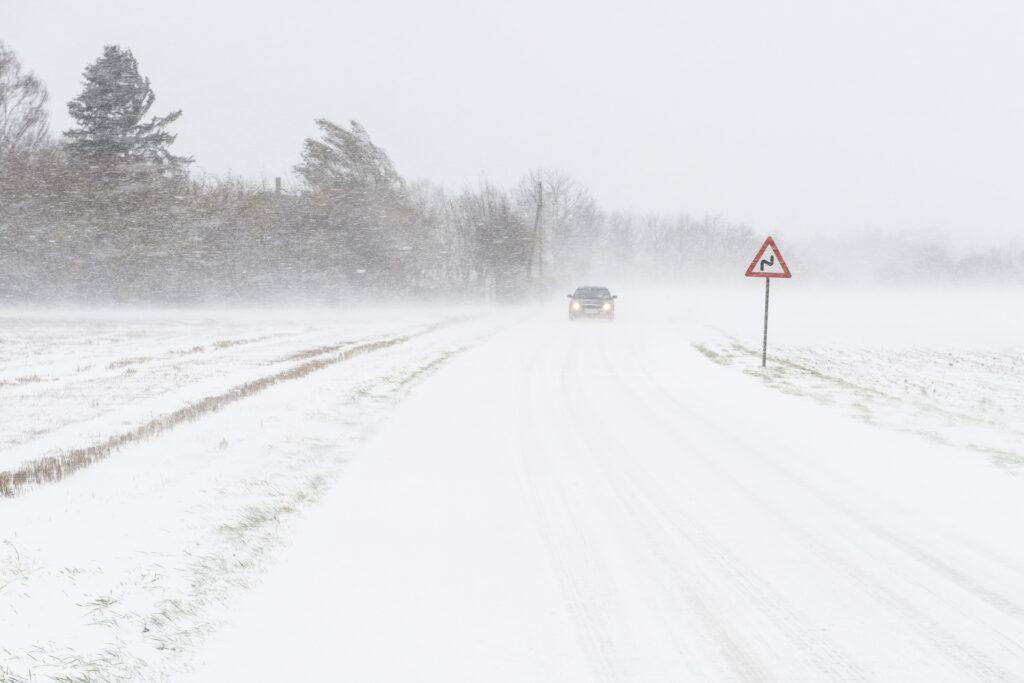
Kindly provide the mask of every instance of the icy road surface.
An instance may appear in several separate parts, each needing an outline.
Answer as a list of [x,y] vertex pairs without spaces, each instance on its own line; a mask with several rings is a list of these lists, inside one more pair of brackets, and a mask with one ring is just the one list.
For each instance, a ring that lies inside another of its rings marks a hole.
[[[847,390],[850,401],[815,400],[826,371],[760,375],[755,354],[721,357],[713,334],[686,321],[628,314],[624,304],[618,323],[566,323],[552,312],[509,328],[453,359],[400,406],[386,429],[350,466],[274,567],[200,657],[197,680],[501,681],[856,680],[1024,680],[1024,485],[1009,459],[998,462],[984,453],[910,428],[917,404],[892,426],[851,413],[850,405],[897,410],[877,397],[857,395],[849,376],[829,385],[830,398]],[[990,374],[1005,386],[1022,381],[1012,368],[1001,373],[961,374],[959,380],[983,395]],[[1017,451],[1015,416],[987,422],[1008,454]],[[868,365],[856,372],[919,381],[915,368]],[[943,424],[955,433],[955,415]]]

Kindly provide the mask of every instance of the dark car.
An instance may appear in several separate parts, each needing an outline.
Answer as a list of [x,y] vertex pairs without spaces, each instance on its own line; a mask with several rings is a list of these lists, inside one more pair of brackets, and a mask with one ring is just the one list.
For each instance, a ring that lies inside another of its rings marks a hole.
[[573,294],[566,295],[570,298],[569,309],[569,319],[574,320],[580,318],[596,318],[613,320],[615,316],[615,300],[617,296],[611,294],[607,287],[589,286],[577,287]]

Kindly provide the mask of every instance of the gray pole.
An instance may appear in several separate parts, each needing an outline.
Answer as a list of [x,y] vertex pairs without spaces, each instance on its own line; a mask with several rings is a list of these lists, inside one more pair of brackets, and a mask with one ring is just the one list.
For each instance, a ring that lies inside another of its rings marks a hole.
[[543,186],[542,181],[538,181],[537,186],[537,211],[535,221],[535,231],[537,244],[538,260],[538,274],[542,287],[544,275],[543,268],[543,237],[541,223],[541,216],[543,205]]
[[[530,240],[530,248],[527,266],[527,276],[528,280],[532,281],[534,263],[540,250],[540,225],[543,199],[542,182],[538,181],[537,186],[537,199],[535,219],[532,237]],[[540,279],[543,279],[543,267],[540,263]]]
[[766,367],[767,338],[768,326],[769,300],[770,282],[772,278],[765,278],[765,298],[764,321],[763,339],[762,358],[762,367]]

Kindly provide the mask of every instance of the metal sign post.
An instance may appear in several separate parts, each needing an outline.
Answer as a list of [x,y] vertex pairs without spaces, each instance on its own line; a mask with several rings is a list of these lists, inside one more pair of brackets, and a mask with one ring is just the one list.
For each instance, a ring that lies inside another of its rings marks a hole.
[[745,274],[746,277],[759,277],[765,279],[765,297],[764,320],[762,348],[762,367],[766,367],[770,284],[771,278],[792,278],[791,273],[772,237],[769,235],[756,254]]
[[767,334],[768,330],[769,300],[771,278],[765,278],[765,302],[764,317],[763,334],[762,357],[762,367],[766,367]]

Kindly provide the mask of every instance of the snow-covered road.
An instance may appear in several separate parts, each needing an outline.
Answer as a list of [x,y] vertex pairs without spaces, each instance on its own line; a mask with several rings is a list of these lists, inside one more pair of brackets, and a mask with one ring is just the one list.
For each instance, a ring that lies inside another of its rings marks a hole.
[[1024,680],[1024,482],[975,452],[854,419],[844,411],[777,388],[708,358],[692,345],[696,330],[685,321],[623,315],[616,324],[568,324],[552,312],[517,325],[453,359],[400,407],[387,428],[348,469],[276,565],[197,660],[197,680],[499,681],[836,680]]

